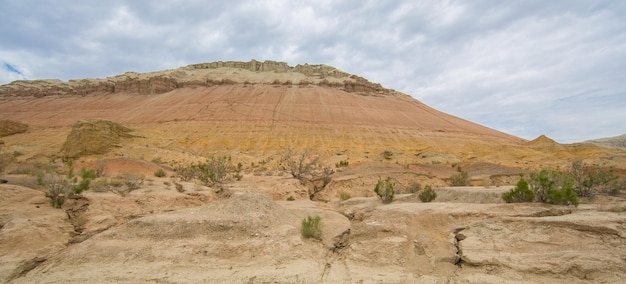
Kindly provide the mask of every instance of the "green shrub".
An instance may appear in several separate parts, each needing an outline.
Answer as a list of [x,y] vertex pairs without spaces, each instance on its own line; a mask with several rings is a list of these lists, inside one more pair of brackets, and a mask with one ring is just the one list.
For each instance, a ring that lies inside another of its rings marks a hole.
[[450,178],[450,185],[454,187],[457,186],[469,186],[471,185],[471,181],[467,172],[465,171],[461,171],[457,174],[453,174]]
[[[93,181],[96,177],[95,171],[93,169],[89,169],[81,168],[81,178],[80,182],[79,182],[73,186],[73,189],[74,193],[79,194],[86,190],[90,188],[91,181]],[[76,179],[73,180],[76,182]]]
[[336,168],[347,167],[349,166],[349,161],[347,160],[344,160],[340,161],[335,164]]
[[376,185],[374,190],[377,195],[382,201],[384,203],[391,203],[393,200],[394,196],[394,192],[395,182],[393,182],[389,176],[385,180],[379,179]]
[[94,170],[82,168],[81,171],[80,178],[74,175],[73,168],[73,160],[69,160],[65,162],[69,169],[65,177],[56,172],[51,174],[45,174],[42,172],[37,173],[37,184],[46,188],[47,192],[45,193],[46,197],[50,198],[50,205],[56,208],[61,208],[65,200],[70,197],[81,194],[84,191],[89,189],[93,180],[95,179],[95,172]]
[[[206,185],[211,185],[220,184],[233,179],[239,180],[243,177],[240,173],[244,164],[238,163],[236,167],[232,165],[231,156],[211,156],[204,163],[200,163],[195,166],[197,177]],[[232,175],[228,176],[230,172]]]
[[533,202],[535,198],[534,192],[529,189],[529,185],[523,177],[524,176],[520,176],[520,179],[514,188],[502,194],[503,200],[507,203]]
[[534,172],[530,174],[531,179],[529,183],[530,187],[534,193],[536,201],[545,203],[548,202],[548,191],[561,187],[564,176],[562,173],[555,169],[553,170],[543,169],[538,172]]
[[154,176],[157,177],[165,177],[166,175],[165,171],[163,169],[159,168],[159,169],[155,171]]
[[321,240],[322,235],[321,224],[321,218],[318,216],[308,216],[302,220],[301,231],[302,236],[305,238],[313,238],[319,240]]
[[553,204],[564,205],[573,205],[577,207],[579,204],[579,200],[573,188],[573,184],[570,182],[568,182],[558,189],[552,189],[547,192],[547,203]]
[[293,201],[296,199],[292,196],[290,196],[285,200],[289,201]]
[[339,198],[340,196],[340,200],[343,201],[347,200],[351,198],[351,195],[350,194],[345,192],[341,192]]
[[579,184],[580,179],[574,174],[565,172],[561,172],[558,168],[550,170],[544,169],[535,173],[531,173],[531,179],[529,184],[535,196],[535,201],[540,202],[553,204],[578,206],[579,202],[577,194],[575,190],[575,184]]
[[45,193],[46,197],[50,198],[50,205],[55,208],[61,208],[64,203],[65,199],[72,195],[72,185],[65,179],[57,175],[56,176],[48,177],[45,179],[43,183],[47,189],[47,192]]
[[420,200],[423,202],[430,202],[436,199],[437,195],[434,189],[429,185],[426,185],[424,189],[419,195]]

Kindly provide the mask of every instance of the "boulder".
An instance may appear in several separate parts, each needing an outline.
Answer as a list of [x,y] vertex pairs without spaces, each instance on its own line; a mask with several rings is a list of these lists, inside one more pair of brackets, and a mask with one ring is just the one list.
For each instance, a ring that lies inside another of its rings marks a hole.
[[71,131],[62,147],[61,151],[65,157],[72,158],[76,158],[81,156],[106,153],[112,148],[118,146],[123,139],[131,138],[136,136],[131,134],[132,130],[119,124],[108,120],[100,119],[93,119],[85,121],[79,121],[73,124]]

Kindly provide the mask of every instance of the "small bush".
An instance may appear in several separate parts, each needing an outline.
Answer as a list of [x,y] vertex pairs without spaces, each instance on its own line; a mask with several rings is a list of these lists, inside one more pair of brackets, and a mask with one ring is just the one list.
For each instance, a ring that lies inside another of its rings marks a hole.
[[319,240],[321,240],[322,233],[321,226],[321,218],[318,216],[308,216],[302,220],[301,231],[302,236],[305,238],[313,238]]
[[344,160],[340,161],[335,164],[336,168],[347,167],[349,166],[349,161],[347,160]]
[[579,200],[575,192],[571,183],[566,183],[562,188],[556,189],[548,190],[547,195],[548,195],[547,202],[551,204],[568,205],[573,205],[577,207],[579,204]]
[[465,171],[461,171],[457,174],[453,174],[450,178],[450,185],[454,187],[457,186],[469,186],[471,185],[471,181],[467,172]]
[[340,200],[343,201],[347,200],[351,198],[351,195],[350,194],[345,192],[341,192],[340,195]]
[[[81,168],[81,179],[79,183],[74,185],[73,188],[74,193],[79,194],[86,190],[90,188],[91,183],[96,177],[95,171],[93,169],[89,169]],[[76,179],[74,179],[74,182],[76,182]]]
[[57,175],[58,176],[53,176],[45,179],[44,184],[48,190],[45,195],[50,199],[50,205],[55,208],[61,208],[64,203],[65,199],[71,195],[72,195],[72,185],[65,179]]
[[126,173],[119,176],[117,177],[122,180],[123,184],[127,187],[128,191],[129,192],[140,188],[141,184],[142,186],[144,182],[144,176],[139,174],[130,173]]
[[426,185],[424,189],[418,196],[422,202],[431,202],[436,199],[437,195],[434,189],[429,185]]
[[393,200],[394,196],[394,192],[395,182],[393,182],[389,176],[385,180],[379,179],[376,185],[374,190],[377,195],[382,201],[384,203],[391,203]]
[[165,171],[163,169],[159,168],[159,169],[155,171],[154,176],[157,177],[165,177],[166,175]]
[[292,196],[290,196],[285,200],[289,201],[293,201],[296,199]]
[[535,198],[534,192],[530,189],[528,183],[521,175],[520,179],[514,188],[502,194],[502,199],[507,203],[533,202]]
[[65,200],[73,196],[79,195],[84,191],[89,189],[93,180],[95,179],[95,174],[94,170],[82,168],[81,171],[80,178],[73,173],[73,161],[69,159],[66,163],[68,170],[65,177],[56,172],[51,174],[45,174],[42,172],[37,173],[37,184],[46,188],[47,188],[46,197],[50,198],[50,203],[52,207],[61,208]]
[[[195,166],[198,177],[205,185],[210,185],[221,184],[233,178],[237,180],[241,180],[242,176],[240,173],[243,166],[241,163],[238,163],[237,167],[233,166],[230,156],[211,156],[204,163],[200,163]],[[232,172],[234,173],[230,176],[228,174]]]
[[289,147],[282,155],[281,163],[284,168],[295,178],[299,180],[303,183],[307,180],[312,180],[316,178],[318,174],[317,170],[320,166],[318,162],[319,156],[313,154],[309,149],[305,150],[298,153]]

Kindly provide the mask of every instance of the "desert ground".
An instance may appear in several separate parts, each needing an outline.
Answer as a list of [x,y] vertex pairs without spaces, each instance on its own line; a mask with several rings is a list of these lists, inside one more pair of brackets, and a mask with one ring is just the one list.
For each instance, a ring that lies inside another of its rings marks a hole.
[[[626,174],[626,150],[585,143],[560,144],[544,136],[528,141],[437,111],[410,97],[325,65],[288,66],[279,62],[212,62],[147,74],[129,73],[109,78],[69,81],[19,81],[0,87],[0,179],[6,183],[0,184],[0,281],[7,283],[500,283],[624,283],[626,268],[626,190],[580,198],[579,206],[532,202],[505,203],[501,195],[514,187],[520,176],[544,168],[567,169],[575,159],[598,168],[612,168],[620,175]],[[186,177],[186,169],[217,157],[227,157],[232,166],[225,181],[207,183],[197,176]],[[83,168],[96,173],[88,188],[78,194],[66,194],[59,209],[51,206],[50,192],[53,184],[78,183]],[[325,178],[294,178],[284,160],[292,150],[295,158],[307,152],[307,161],[315,160],[317,173],[327,170]],[[395,183],[394,201],[385,203],[373,192],[378,181],[388,178]],[[319,238],[306,238],[301,231],[303,219],[319,215],[322,229]],[[450,187],[450,177],[462,171],[468,173],[469,185]],[[431,186],[438,195],[432,202],[423,202],[418,194]]]

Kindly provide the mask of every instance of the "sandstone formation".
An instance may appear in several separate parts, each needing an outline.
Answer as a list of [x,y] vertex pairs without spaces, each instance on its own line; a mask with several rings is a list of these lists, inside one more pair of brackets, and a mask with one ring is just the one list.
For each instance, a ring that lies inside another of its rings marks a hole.
[[[268,61],[262,62],[253,60],[249,62],[236,62],[232,61],[195,64],[172,70],[142,74],[134,72],[128,72],[124,74],[104,79],[92,79],[72,80],[65,82],[58,80],[18,80],[6,85],[0,86],[0,97],[32,97],[61,96],[83,96],[92,94],[136,93],[142,95],[152,95],[165,93],[179,88],[200,87],[208,87],[217,85],[250,84],[291,85],[307,85],[312,84],[335,88],[350,92],[360,92],[384,94],[394,92],[383,88],[380,84],[372,83],[361,77],[349,74],[326,65],[313,65],[305,64],[292,67],[283,62]],[[275,76],[266,76],[259,80],[258,76],[250,76],[259,73],[271,73]]]
[[113,147],[118,146],[122,139],[134,137],[131,133],[133,131],[121,125],[107,120],[99,119],[93,119],[85,121],[79,121],[73,124],[70,132],[61,150],[64,156],[70,158],[75,158],[86,155],[103,154],[107,152]]
[[18,122],[9,120],[0,120],[0,137],[8,136],[14,134],[26,132],[28,128],[28,125],[23,123]]

